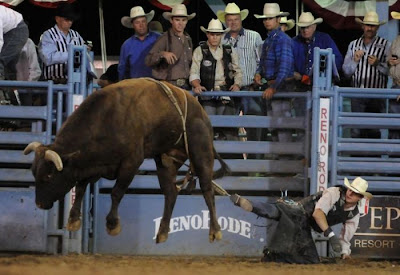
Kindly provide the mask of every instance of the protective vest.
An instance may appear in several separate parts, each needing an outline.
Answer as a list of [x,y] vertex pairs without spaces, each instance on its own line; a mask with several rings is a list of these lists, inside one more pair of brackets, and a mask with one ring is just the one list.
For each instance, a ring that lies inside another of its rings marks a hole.
[[[203,57],[200,68],[200,74],[201,84],[209,91],[214,90],[216,65],[217,61],[213,56],[207,44],[203,42],[200,46],[202,50]],[[232,60],[232,47],[229,45],[223,45],[223,55],[222,60],[224,69],[225,83],[227,88],[231,87],[234,83],[232,65],[231,66]]]
[[[336,224],[347,222],[345,221],[351,219],[359,213],[357,205],[353,210],[347,211],[344,210],[346,190],[344,187],[340,186],[339,188],[340,192],[340,197],[326,216],[329,227]],[[307,197],[298,202],[302,204],[305,211],[310,218],[310,224],[314,230],[321,233],[322,231],[315,221],[312,217],[317,201],[322,197],[323,192],[322,191]]]
[[[56,45],[59,52],[68,52],[68,44],[83,46],[83,42],[80,38],[79,33],[75,31],[70,29],[69,32],[71,39],[70,43],[68,43],[63,35],[54,27],[49,30],[52,39]],[[43,75],[46,80],[61,78],[59,79],[67,78],[67,63],[60,63],[58,64],[54,64],[44,67]]]

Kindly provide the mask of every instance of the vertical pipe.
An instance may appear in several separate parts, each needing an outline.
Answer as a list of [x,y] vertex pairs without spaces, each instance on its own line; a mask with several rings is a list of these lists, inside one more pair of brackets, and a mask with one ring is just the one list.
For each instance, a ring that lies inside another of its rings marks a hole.
[[98,221],[98,209],[99,189],[99,185],[101,181],[101,179],[92,186],[94,186],[93,195],[93,232],[92,251],[90,251],[94,254],[97,253],[97,238],[98,238],[97,234],[97,230],[98,226],[97,227]]
[[82,235],[82,253],[87,253],[90,251],[88,250],[89,244],[89,240],[90,220],[90,184],[88,184],[85,193],[82,210],[82,226],[83,230]]
[[105,73],[107,66],[107,62],[106,43],[105,36],[104,23],[103,4],[103,0],[99,0],[99,21],[100,35],[101,49],[102,63],[103,69],[103,73]]
[[333,102],[331,102],[331,107],[333,104],[333,107],[331,112],[331,116],[332,126],[331,124],[332,131],[332,135],[330,139],[331,143],[331,163],[330,186],[328,186],[328,187],[336,185],[337,173],[337,157],[338,151],[337,153],[338,138],[339,140],[338,133],[338,127],[339,99],[339,95],[338,88],[336,85],[334,88]]

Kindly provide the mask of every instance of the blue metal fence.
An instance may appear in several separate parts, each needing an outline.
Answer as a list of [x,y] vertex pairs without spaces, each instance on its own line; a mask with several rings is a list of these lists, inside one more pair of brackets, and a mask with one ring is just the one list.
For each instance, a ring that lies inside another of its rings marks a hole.
[[[61,206],[57,202],[50,211],[44,211],[35,207],[34,188],[34,179],[29,167],[33,159],[33,155],[24,156],[22,152],[26,145],[34,140],[48,145],[55,138],[53,129],[58,130],[67,116],[72,112],[72,99],[74,94],[87,95],[92,86],[86,84],[86,47],[70,47],[69,52],[68,85],[55,84],[51,81],[43,82],[9,81],[0,81],[0,89],[22,89],[20,93],[33,93],[47,95],[46,106],[23,106],[1,105],[0,110],[0,120],[12,120],[25,125],[25,131],[0,131],[0,245],[0,251],[27,251],[57,253],[60,239],[63,254],[73,251],[80,252],[82,245],[75,240],[81,237],[73,236],[65,229],[66,221],[65,216],[60,213]],[[80,67],[74,69],[71,60],[75,53],[83,56]],[[63,206],[65,213],[68,213],[70,206],[68,195]],[[62,225],[59,224],[60,214],[65,217]],[[62,110],[64,105],[68,106],[66,110]],[[57,100],[52,100],[55,95]]]
[[[390,99],[395,99],[400,93],[399,89],[365,89],[333,86],[331,81],[332,69],[331,65],[334,58],[330,49],[326,50],[316,49],[314,53],[314,60],[323,60],[314,63],[313,104],[313,109],[311,167],[311,192],[317,191],[318,181],[317,175],[320,153],[318,147],[318,135],[320,98],[330,98],[330,134],[329,139],[330,143],[329,160],[329,183],[328,187],[343,183],[344,176],[351,179],[362,175],[369,183],[369,190],[376,192],[400,192],[399,167],[400,139],[388,139],[388,131],[400,129],[400,114],[388,113],[361,113],[345,111],[345,101],[354,98],[386,99],[386,103]],[[379,138],[352,138],[347,135],[345,129],[379,129],[381,134]]]

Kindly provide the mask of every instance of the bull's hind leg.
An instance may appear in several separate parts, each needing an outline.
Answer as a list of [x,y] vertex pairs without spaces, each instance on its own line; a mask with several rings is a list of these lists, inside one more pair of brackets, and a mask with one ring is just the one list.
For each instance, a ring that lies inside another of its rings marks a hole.
[[112,202],[110,211],[106,218],[106,227],[108,234],[114,236],[119,234],[121,230],[120,220],[118,214],[118,209],[120,202],[122,198],[126,192],[136,173],[139,167],[143,160],[143,157],[136,158],[126,159],[121,163],[118,173],[116,182],[112,190],[111,195],[111,200]]
[[195,169],[195,173],[199,178],[200,185],[204,198],[209,210],[210,218],[210,222],[209,241],[211,242],[222,239],[222,233],[217,220],[215,202],[214,191],[212,183],[214,160],[212,131],[204,122],[199,120],[190,125],[189,140],[189,144],[190,158]]
[[88,182],[84,182],[86,183],[78,183],[76,186],[76,195],[75,200],[69,214],[68,222],[67,226],[67,230],[72,231],[76,231],[80,229],[81,225],[81,218],[80,220],[81,214],[81,206],[82,202]]
[[176,202],[178,191],[174,183],[176,178],[177,170],[180,165],[173,163],[167,164],[162,162],[161,157],[156,157],[155,160],[157,167],[157,174],[159,181],[160,187],[164,195],[164,209],[163,214],[160,225],[157,235],[156,239],[156,243],[160,243],[165,242],[168,238],[170,220],[172,215],[172,212]]

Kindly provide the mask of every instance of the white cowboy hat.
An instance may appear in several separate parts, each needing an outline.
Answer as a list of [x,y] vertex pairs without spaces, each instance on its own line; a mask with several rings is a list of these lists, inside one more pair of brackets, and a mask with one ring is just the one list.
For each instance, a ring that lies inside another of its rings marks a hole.
[[228,14],[240,14],[241,19],[242,21],[247,18],[247,17],[249,13],[248,9],[239,10],[241,9],[234,3],[228,3],[228,4],[223,12],[222,10],[217,11],[217,18],[223,23],[225,23],[225,16]]
[[367,12],[364,17],[363,20],[359,19],[360,18],[355,18],[355,21],[360,24],[371,25],[382,25],[386,23],[385,21],[379,21],[379,17],[377,13],[374,11],[369,11],[371,12]]
[[166,20],[170,20],[173,17],[187,17],[188,20],[190,20],[196,16],[196,13],[193,13],[189,15],[187,13],[187,9],[185,5],[183,4],[178,4],[173,7],[171,12],[165,12],[164,11],[163,16]]
[[213,19],[209,22],[208,27],[206,30],[205,28],[201,26],[200,29],[205,33],[209,32],[214,33],[222,33],[229,32],[230,30],[230,28],[226,28],[224,31],[222,24],[220,20],[216,19]]
[[280,23],[281,24],[286,24],[287,26],[287,31],[292,29],[294,27],[295,23],[293,19],[289,19],[289,21],[286,16],[284,17],[282,17]]
[[265,3],[263,11],[263,15],[259,15],[255,14],[254,16],[258,19],[271,18],[278,17],[282,17],[289,16],[289,12],[280,12],[280,8],[279,4],[275,3]]
[[360,177],[358,177],[354,179],[351,184],[349,182],[347,178],[344,178],[344,185],[349,189],[356,193],[360,194],[369,199],[372,199],[372,194],[366,191],[368,187],[368,182],[362,178]]
[[392,18],[395,19],[399,20],[400,18],[400,12],[398,12],[392,11],[391,14]]
[[324,19],[320,18],[315,19],[311,12],[303,12],[299,17],[297,24],[297,26],[302,27],[307,27],[314,24],[319,24],[323,22],[323,20]]
[[146,14],[141,6],[136,6],[132,8],[131,8],[129,17],[127,16],[122,17],[121,20],[122,25],[128,28],[133,28],[132,23],[133,19],[137,18],[138,17],[146,17],[147,21],[148,22],[149,22],[153,19],[154,15],[154,10],[153,10]]

